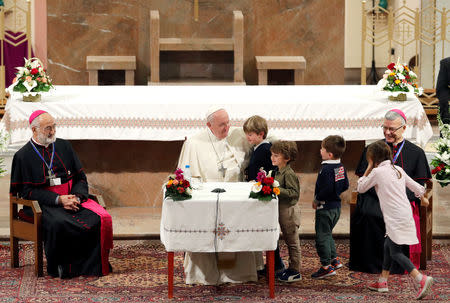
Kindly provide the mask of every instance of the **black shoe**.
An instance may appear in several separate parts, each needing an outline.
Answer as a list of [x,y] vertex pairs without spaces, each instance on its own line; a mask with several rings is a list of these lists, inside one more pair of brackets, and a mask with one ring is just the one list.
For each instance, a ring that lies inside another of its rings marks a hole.
[[[266,277],[267,275],[267,266],[265,265],[263,269],[257,271],[258,277],[259,278]],[[275,274],[276,276],[284,271],[286,268],[283,262],[282,262],[280,267],[275,266]]]
[[67,279],[71,278],[69,266],[65,265],[58,265],[58,275],[60,279]]

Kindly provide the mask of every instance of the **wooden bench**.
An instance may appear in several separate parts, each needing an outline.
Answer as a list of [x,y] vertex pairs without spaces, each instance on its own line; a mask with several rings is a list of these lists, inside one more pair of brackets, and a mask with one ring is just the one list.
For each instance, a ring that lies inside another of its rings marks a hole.
[[306,68],[306,59],[302,56],[256,56],[256,65],[258,72],[258,85],[267,85],[268,81],[268,70],[294,70],[294,85],[300,85],[304,83],[304,72]]
[[[425,270],[427,267],[427,261],[432,260],[432,221],[433,197],[432,193],[433,185],[432,181],[428,180],[425,185],[426,187],[426,192],[425,196],[429,199],[430,204],[426,207],[422,205],[420,209],[420,223],[421,247],[422,251],[420,257],[420,269]],[[350,202],[350,218],[354,213],[356,206],[358,193],[354,191],[352,194]]]
[[86,61],[87,70],[89,74],[89,85],[98,85],[98,70],[125,70],[125,85],[134,85],[134,76],[136,68],[136,56],[87,56]]
[[[229,84],[245,84],[243,76],[243,31],[244,27],[243,22],[243,16],[241,11],[233,11],[233,36],[230,38],[177,38],[173,37],[165,38],[160,38],[160,22],[159,11],[153,9],[150,13],[150,78],[149,85],[156,85],[161,84],[160,77],[160,51],[229,51],[233,52],[234,58],[234,75]],[[178,79],[177,83],[183,84],[183,79]],[[197,82],[197,81],[187,79],[187,82]],[[226,84],[223,80],[219,80],[220,84]],[[214,83],[214,78],[210,80]],[[196,84],[202,84],[200,81]],[[203,83],[206,84],[213,84],[211,83]]]

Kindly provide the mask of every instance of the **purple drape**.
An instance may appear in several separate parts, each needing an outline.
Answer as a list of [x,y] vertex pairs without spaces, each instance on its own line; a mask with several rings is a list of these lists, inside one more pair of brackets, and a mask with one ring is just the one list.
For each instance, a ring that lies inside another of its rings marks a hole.
[[[3,40],[4,52],[5,78],[5,87],[8,87],[12,82],[15,77],[16,70],[15,67],[24,66],[24,58],[28,58],[28,52],[27,54],[28,45],[28,41],[25,41],[18,46],[14,46],[7,42]],[[10,41],[11,39],[13,43],[17,43],[26,39],[26,35],[18,39],[12,40],[9,36],[8,38]],[[21,32],[14,33],[10,31],[5,31],[14,37],[17,37],[23,33]],[[32,56],[33,58],[33,51]]]

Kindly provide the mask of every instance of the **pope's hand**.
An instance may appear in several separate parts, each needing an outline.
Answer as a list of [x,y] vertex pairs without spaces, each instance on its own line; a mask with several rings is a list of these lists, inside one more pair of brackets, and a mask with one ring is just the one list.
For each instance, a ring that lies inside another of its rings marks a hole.
[[79,201],[75,195],[62,195],[60,196],[59,197],[59,203],[62,205],[64,209],[74,211],[78,211],[79,209],[80,202]]

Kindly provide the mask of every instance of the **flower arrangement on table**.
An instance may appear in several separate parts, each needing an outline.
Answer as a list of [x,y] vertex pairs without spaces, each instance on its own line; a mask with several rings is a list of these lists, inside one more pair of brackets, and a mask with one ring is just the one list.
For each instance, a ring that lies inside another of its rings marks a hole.
[[405,64],[400,64],[400,60],[398,59],[397,63],[390,63],[387,67],[382,79],[378,82],[377,86],[383,91],[389,92],[389,99],[395,101],[405,101],[407,93],[414,93],[420,95],[423,93],[423,88],[418,86],[416,83],[417,79],[417,75]]
[[25,63],[24,67],[16,67],[17,71],[18,70],[11,86],[13,89],[13,91],[19,92],[24,94],[24,101],[38,101],[40,98],[39,92],[48,92],[52,87],[53,89],[52,81],[46,72],[41,61],[37,58],[25,59]]
[[261,168],[257,175],[256,180],[257,182],[253,185],[250,193],[249,198],[253,198],[262,201],[269,201],[276,198],[280,193],[279,184],[271,175],[271,170],[268,174]]
[[169,197],[176,201],[180,201],[190,199],[192,198],[192,188],[189,181],[184,179],[184,175],[183,170],[178,168],[174,173],[174,174],[169,176],[169,179],[165,186],[166,190],[165,194],[165,198]]
[[447,186],[450,182],[450,124],[443,124],[438,117],[439,122],[439,126],[442,137],[435,143],[435,147],[437,151],[437,155],[432,159],[431,164],[433,168],[432,171],[433,178],[443,187]]

